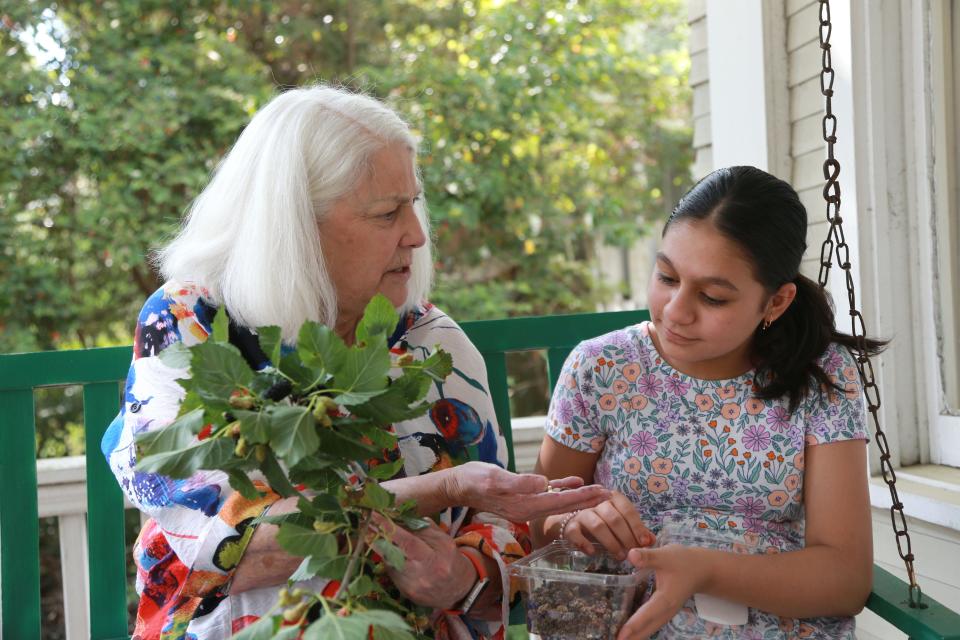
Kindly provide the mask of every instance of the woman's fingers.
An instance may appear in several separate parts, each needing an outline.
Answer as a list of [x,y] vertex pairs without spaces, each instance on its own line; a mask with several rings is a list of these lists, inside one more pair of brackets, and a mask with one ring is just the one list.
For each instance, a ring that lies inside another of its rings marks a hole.
[[549,487],[553,489],[559,489],[566,490],[579,488],[585,484],[583,479],[578,476],[567,476],[569,477],[554,479],[549,481]]

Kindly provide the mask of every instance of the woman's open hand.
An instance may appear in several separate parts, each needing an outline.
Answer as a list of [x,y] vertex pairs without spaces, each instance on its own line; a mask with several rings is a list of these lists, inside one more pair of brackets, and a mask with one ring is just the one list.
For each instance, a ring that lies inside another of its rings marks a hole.
[[590,508],[585,508],[571,517],[567,521],[563,531],[563,537],[585,552],[590,553],[592,549],[592,543],[598,543],[614,556],[621,560],[625,559],[629,550],[636,547],[646,547],[655,543],[655,536],[644,524],[638,513],[635,505],[622,493],[614,491],[608,500]]
[[[610,491],[598,485],[583,486],[583,479],[574,476],[548,481],[544,475],[526,473],[516,474],[489,463],[474,461],[452,468],[446,481],[446,492],[452,504],[471,508],[477,511],[493,513],[514,522],[520,522],[537,519],[553,514],[588,508],[598,504],[610,497]],[[548,491],[552,488],[563,491]]]

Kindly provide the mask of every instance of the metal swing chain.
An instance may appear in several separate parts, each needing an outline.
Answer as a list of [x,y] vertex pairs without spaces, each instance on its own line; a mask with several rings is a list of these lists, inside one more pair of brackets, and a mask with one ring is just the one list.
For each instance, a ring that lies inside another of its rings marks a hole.
[[825,184],[823,194],[826,204],[826,213],[830,226],[821,248],[818,282],[821,288],[826,287],[831,266],[831,256],[835,253],[838,265],[844,271],[852,326],[851,335],[856,339],[856,360],[880,452],[880,465],[883,478],[890,491],[892,503],[890,511],[898,552],[905,565],[909,581],[909,602],[911,607],[921,606],[922,594],[914,569],[914,556],[903,508],[896,486],[896,477],[886,436],[881,428],[878,416],[881,400],[872,365],[866,346],[866,332],[862,315],[857,308],[854,284],[849,257],[849,247],[845,239],[840,212],[841,197],[839,181],[840,165],[834,154],[837,120],[832,110],[834,75],[832,64],[830,39],[832,32],[829,0],[819,0],[819,36],[822,55],[822,69],[820,75],[820,88],[825,100],[825,114],[822,120],[822,134],[827,147],[827,157],[823,165]]

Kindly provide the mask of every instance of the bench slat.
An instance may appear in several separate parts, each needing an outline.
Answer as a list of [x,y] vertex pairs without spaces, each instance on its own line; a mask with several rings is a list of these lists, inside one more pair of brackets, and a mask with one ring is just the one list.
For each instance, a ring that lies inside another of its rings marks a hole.
[[2,623],[0,637],[11,638],[39,638],[41,626],[39,564],[39,529],[36,468],[36,444],[33,391],[27,390],[0,391],[0,488],[2,495],[0,502],[0,591],[2,595]]
[[100,446],[100,440],[105,428],[117,414],[120,406],[120,386],[116,381],[85,385],[83,389],[84,409],[84,424],[97,427],[86,429],[86,452],[88,511],[88,549],[94,570],[89,574],[90,608],[98,614],[90,616],[90,636],[92,640],[123,636],[127,631],[124,508],[122,492],[104,459]]

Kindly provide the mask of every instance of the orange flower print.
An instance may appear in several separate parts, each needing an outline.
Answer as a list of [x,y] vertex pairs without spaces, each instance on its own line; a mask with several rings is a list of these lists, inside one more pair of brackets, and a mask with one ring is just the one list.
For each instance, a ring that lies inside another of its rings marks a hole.
[[618,379],[613,382],[612,388],[615,394],[622,394],[627,391],[629,387],[626,381]]
[[652,466],[656,474],[664,475],[664,476],[668,475],[673,468],[674,464],[672,460],[668,458],[658,457],[652,461]]
[[744,533],[743,536],[744,543],[752,547],[758,546],[759,540],[759,536],[757,533],[748,531],[749,532]]
[[622,400],[620,403],[621,408],[624,410],[629,412],[632,408],[630,402],[627,400]]
[[593,438],[590,442],[590,446],[593,452],[598,453],[602,451],[605,445],[605,439],[602,437]]
[[641,484],[638,480],[634,478],[629,481],[629,485],[631,489],[634,493],[639,493],[642,491]]
[[756,415],[760,414],[763,410],[765,406],[764,402],[757,398],[751,398],[746,401],[745,406],[746,412],[750,415]]
[[650,475],[647,480],[647,488],[652,493],[659,494],[669,489],[669,483],[666,478],[656,475]]
[[629,363],[623,367],[622,372],[623,376],[627,381],[632,382],[636,381],[642,371],[639,365],[635,363]]
[[735,385],[729,384],[731,385],[726,385],[718,389],[717,392],[718,397],[724,400],[728,400],[733,398],[736,396],[737,390]]
[[800,483],[800,476],[797,474],[790,474],[785,478],[784,482],[787,489],[791,491],[795,491],[799,487]]
[[843,369],[842,373],[844,378],[849,381],[855,381],[858,377],[858,369],[854,366],[848,366]]
[[576,389],[577,383],[575,376],[567,374],[564,381],[564,385],[569,389]]
[[858,397],[859,393],[859,386],[854,382],[847,382],[844,386],[845,394],[846,398],[850,399],[854,399]]
[[818,444],[816,436],[810,434],[805,436],[804,441],[805,445],[810,446]]
[[601,408],[606,411],[611,411],[617,407],[617,401],[614,395],[610,394],[605,394],[599,398],[599,404]]
[[740,415],[741,411],[741,406],[736,403],[728,403],[723,405],[721,409],[721,415],[725,418],[729,420],[735,419]]
[[714,404],[714,400],[709,396],[705,394],[695,394],[695,403],[699,410],[706,412],[713,408]]
[[635,395],[630,400],[632,408],[636,410],[642,410],[647,406],[648,402],[648,398],[642,395]]
[[810,624],[801,621],[799,629],[797,633],[797,637],[802,638],[806,638],[810,637],[814,634],[815,630]]
[[799,452],[794,458],[793,463],[794,467],[802,471],[804,468],[805,456],[803,451]]
[[637,474],[641,468],[641,463],[637,457],[632,456],[625,461],[624,460],[623,468],[625,472],[631,475]]
[[772,506],[777,507],[784,505],[789,499],[789,495],[785,491],[779,490],[775,490],[768,495],[767,500]]

